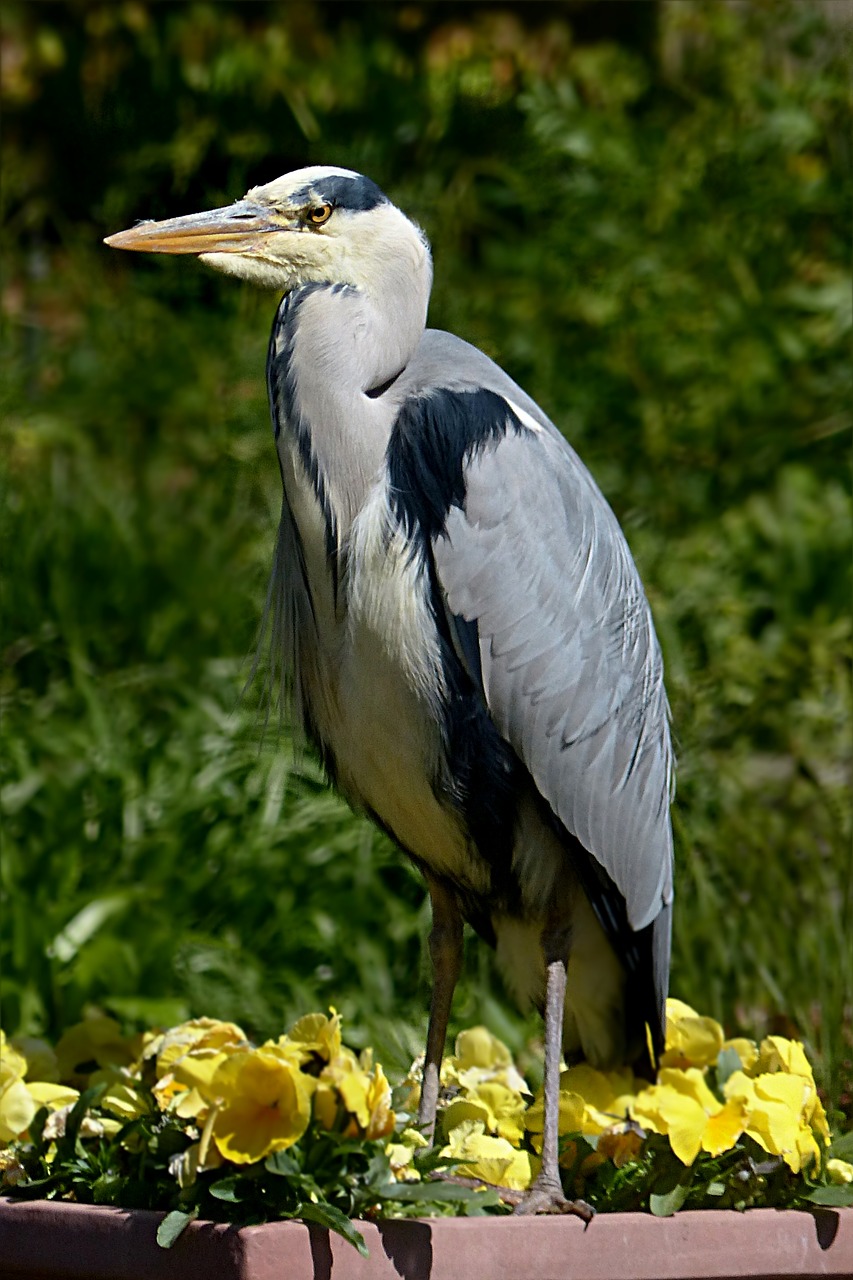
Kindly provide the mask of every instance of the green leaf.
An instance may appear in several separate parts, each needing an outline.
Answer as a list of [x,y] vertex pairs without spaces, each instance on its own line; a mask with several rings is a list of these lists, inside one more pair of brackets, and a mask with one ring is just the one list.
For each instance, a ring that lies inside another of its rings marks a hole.
[[721,1196],[726,1192],[726,1187],[724,1183],[719,1181],[711,1181],[706,1188],[706,1194],[710,1196],[717,1197]]
[[239,1191],[240,1181],[235,1175],[218,1181],[208,1187],[209,1194],[219,1200],[230,1203],[237,1203],[240,1198]]
[[335,1231],[353,1245],[363,1257],[367,1258],[369,1254],[364,1238],[347,1216],[333,1206],[326,1203],[301,1203],[294,1216],[300,1217],[305,1221],[311,1221]]
[[266,1158],[264,1166],[267,1171],[275,1175],[292,1177],[301,1174],[301,1167],[295,1158],[287,1151],[277,1151]]
[[188,1212],[174,1210],[167,1214],[159,1226],[156,1235],[157,1243],[164,1249],[171,1248],[189,1224],[198,1217],[198,1209]]
[[681,1207],[688,1196],[689,1186],[685,1184],[679,1184],[669,1192],[661,1193],[651,1193],[649,1199],[650,1212],[655,1216],[664,1217],[673,1216]]
[[817,1187],[804,1198],[815,1205],[829,1207],[844,1207],[853,1205],[853,1185],[833,1185]]
[[74,1155],[80,1127],[88,1111],[97,1103],[107,1087],[107,1082],[102,1082],[82,1092],[67,1117],[64,1134],[57,1144],[57,1154],[56,1159],[61,1162],[66,1162],[72,1159]]
[[720,1051],[717,1058],[716,1069],[718,1087],[723,1087],[732,1074],[743,1069],[743,1064],[737,1051],[731,1046]]
[[654,1188],[649,1197],[649,1206],[653,1215],[663,1217],[671,1216],[679,1210],[686,1200],[693,1178],[693,1166],[685,1167],[674,1159],[665,1166],[655,1181]]
[[828,1155],[833,1158],[844,1159],[844,1160],[853,1161],[853,1130],[834,1138],[828,1150]]

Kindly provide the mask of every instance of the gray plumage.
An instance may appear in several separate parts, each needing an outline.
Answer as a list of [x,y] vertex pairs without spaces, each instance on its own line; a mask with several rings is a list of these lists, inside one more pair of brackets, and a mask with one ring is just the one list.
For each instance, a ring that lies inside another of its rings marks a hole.
[[604,1067],[662,1045],[672,903],[672,841],[669,815],[673,770],[661,655],[639,576],[615,517],[584,465],[535,403],[487,357],[455,336],[424,328],[433,270],[424,236],[368,180],[348,171],[317,168],[279,178],[226,210],[136,228],[109,240],[120,247],[196,253],[213,266],[285,291],[271,335],[267,373],[284,496],[267,609],[274,679],[280,674],[293,710],[344,796],[380,821],[424,872],[433,902],[436,971],[420,1118],[431,1133],[450,997],[460,964],[462,917],[494,944],[512,990],[546,1012],[546,1142],[534,1207],[563,1200],[556,1179],[557,1047]]

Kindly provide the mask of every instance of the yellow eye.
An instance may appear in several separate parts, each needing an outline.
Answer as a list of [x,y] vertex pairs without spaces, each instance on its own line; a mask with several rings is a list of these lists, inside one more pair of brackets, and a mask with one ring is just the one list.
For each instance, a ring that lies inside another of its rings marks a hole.
[[308,212],[308,220],[314,225],[321,225],[327,221],[333,211],[333,207],[330,203],[326,203],[313,207]]

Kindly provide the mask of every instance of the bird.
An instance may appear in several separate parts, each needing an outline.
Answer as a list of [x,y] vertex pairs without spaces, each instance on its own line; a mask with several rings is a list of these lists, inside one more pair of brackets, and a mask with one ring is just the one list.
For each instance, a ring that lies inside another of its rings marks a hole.
[[210,267],[281,294],[271,332],[265,375],[284,494],[267,603],[273,657],[293,719],[319,754],[330,781],[354,808],[371,816],[423,874],[431,901],[432,988],[418,1119],[430,1142],[434,1138],[442,1059],[467,922],[493,948],[512,996],[544,1014],[544,1127],[541,1169],[516,1212],[591,1212],[564,1194],[558,1167],[559,1082],[563,1062],[583,1059],[600,1069],[631,1061],[651,1070],[664,1045],[671,942],[674,764],[661,652],[641,580],[617,519],[586,466],[542,409],[489,357],[456,335],[426,327],[434,267],[427,236],[369,177],[345,168],[311,165],[254,188],[229,206],[136,226],[105,238],[107,245],[125,250],[193,255]]

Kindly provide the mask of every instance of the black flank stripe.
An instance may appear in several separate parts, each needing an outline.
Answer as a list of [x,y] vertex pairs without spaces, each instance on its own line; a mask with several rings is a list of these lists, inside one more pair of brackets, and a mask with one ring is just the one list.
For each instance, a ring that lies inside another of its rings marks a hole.
[[333,597],[337,602],[338,586],[338,540],[336,523],[327,492],[326,484],[311,443],[311,426],[298,409],[292,363],[299,308],[308,296],[317,290],[331,288],[329,284],[313,282],[287,294],[283,297],[272,327],[267,360],[267,383],[274,436],[277,442],[284,426],[290,431],[296,441],[299,456],[324,515],[326,549],[333,581]]

